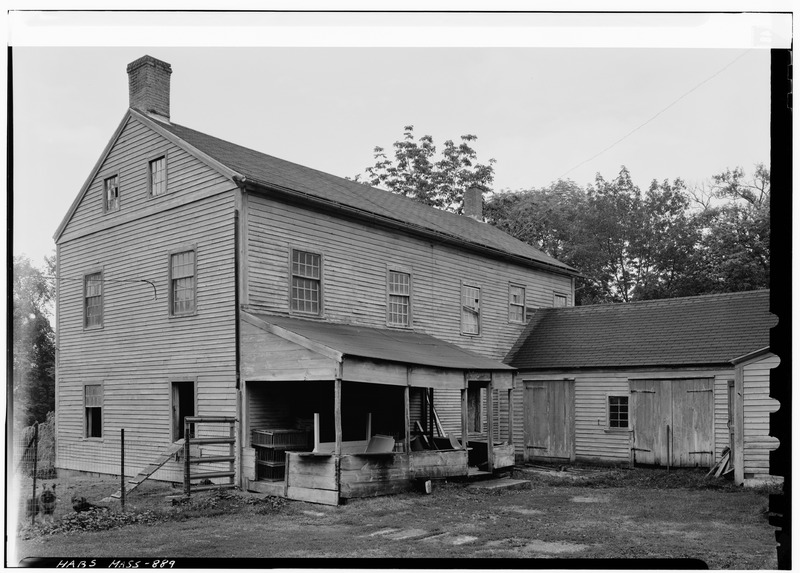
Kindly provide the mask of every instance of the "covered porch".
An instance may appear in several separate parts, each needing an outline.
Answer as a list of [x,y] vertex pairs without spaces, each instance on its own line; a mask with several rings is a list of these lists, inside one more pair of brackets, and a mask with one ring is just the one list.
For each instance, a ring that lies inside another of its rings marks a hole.
[[340,325],[280,317],[244,313],[241,326],[242,404],[242,488],[301,500],[336,505],[343,499],[394,493],[414,487],[415,481],[492,472],[514,464],[511,412],[512,368],[421,333]]

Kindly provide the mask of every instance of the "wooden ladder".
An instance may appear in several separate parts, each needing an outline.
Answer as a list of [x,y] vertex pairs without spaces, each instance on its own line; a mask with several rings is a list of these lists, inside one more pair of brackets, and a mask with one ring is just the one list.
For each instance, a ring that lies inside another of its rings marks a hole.
[[[125,488],[126,494],[136,488],[147,479],[168,461],[174,458],[175,454],[185,448],[184,439],[181,439],[169,445],[159,456],[156,460],[144,468],[133,478],[126,483]],[[107,500],[117,500],[121,498],[122,490],[119,490],[107,498]]]

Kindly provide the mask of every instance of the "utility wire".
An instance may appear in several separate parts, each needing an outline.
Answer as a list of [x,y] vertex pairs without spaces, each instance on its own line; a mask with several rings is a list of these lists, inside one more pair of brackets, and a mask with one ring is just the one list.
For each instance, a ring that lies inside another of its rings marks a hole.
[[[156,285],[152,281],[145,279],[90,279],[94,282],[130,283],[148,283],[153,289],[154,300],[157,300],[157,290]],[[69,281],[84,281],[85,277],[78,278],[68,277],[63,277],[52,275],[41,275],[46,278]]]
[[677,98],[657,113],[616,141],[604,149],[588,159],[576,165],[558,177],[561,179],[576,169],[591,161],[617,145],[637,131],[644,127],[654,120],[687,96],[720,74],[750,52],[753,50],[748,49],[717,71]]

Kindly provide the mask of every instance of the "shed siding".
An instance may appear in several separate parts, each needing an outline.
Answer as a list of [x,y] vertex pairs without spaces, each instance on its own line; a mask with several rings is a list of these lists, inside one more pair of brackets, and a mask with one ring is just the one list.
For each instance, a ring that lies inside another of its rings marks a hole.
[[[165,210],[154,206],[143,208],[141,218],[82,236],[75,230],[81,225],[90,227],[100,212],[81,207],[79,218],[68,225],[72,238],[59,241],[59,303],[57,314],[60,350],[57,375],[58,439],[58,467],[110,473],[119,473],[119,429],[126,429],[126,473],[135,474],[172,441],[170,401],[172,381],[196,381],[196,415],[236,415],[235,366],[234,249],[234,193],[219,193],[197,200],[187,196],[185,205]],[[196,315],[181,317],[169,317],[169,252],[190,245],[196,249]],[[129,157],[113,149],[106,164],[110,170],[115,157],[123,170],[143,166],[156,143],[134,125],[127,126],[120,143]],[[83,274],[102,267],[103,276],[103,328],[83,330]],[[84,440],[83,384],[103,384],[103,440]],[[219,183],[214,172],[190,168],[191,176],[171,162],[170,182],[186,180],[186,187],[206,191],[202,186]],[[181,466],[170,461],[154,477],[158,479],[180,480]],[[147,195],[143,182],[136,190],[126,185],[122,190],[129,197],[122,210],[132,205],[136,196]],[[99,188],[92,184],[86,205],[100,205]],[[156,287],[157,298],[150,285],[138,279],[152,280]]]
[[[387,265],[400,265],[412,272],[412,306],[413,328],[495,359],[502,359],[525,327],[508,322],[508,282],[526,285],[527,306],[553,306],[553,291],[571,293],[570,277],[530,269],[350,220],[341,219],[256,195],[248,195],[248,300],[254,312],[289,314],[289,257],[291,248],[306,249],[323,255],[323,282],[324,320],[375,327],[386,327],[386,285]],[[476,337],[461,335],[461,285],[463,280],[481,287],[481,335]]]
[[775,400],[769,397],[769,385],[770,369],[777,367],[780,361],[777,356],[771,354],[753,363],[743,365],[743,371],[744,391],[743,395],[744,427],[743,444],[744,476],[745,480],[762,480],[771,479],[769,473],[769,452],[778,447],[779,441],[769,435],[769,414],[778,410],[780,404]]
[[600,462],[625,463],[630,462],[631,432],[607,429],[607,395],[630,395],[630,379],[643,378],[653,379],[670,378],[715,378],[714,389],[715,418],[714,422],[715,450],[715,459],[719,459],[722,449],[728,444],[727,423],[727,380],[733,377],[733,369],[720,371],[677,369],[670,370],[631,369],[618,371],[608,370],[533,372],[521,372],[517,374],[514,395],[514,434],[515,454],[521,457],[524,453],[524,416],[528,415],[523,406],[524,380],[541,381],[575,378],[575,459]]

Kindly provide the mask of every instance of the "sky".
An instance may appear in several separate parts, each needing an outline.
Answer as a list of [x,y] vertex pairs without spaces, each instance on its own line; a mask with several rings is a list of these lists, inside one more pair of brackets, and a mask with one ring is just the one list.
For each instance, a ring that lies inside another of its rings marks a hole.
[[[737,21],[716,21],[708,32],[708,20],[681,24],[662,20],[654,27],[641,19],[615,27],[595,18],[588,25],[549,15],[532,23],[520,17],[497,20],[468,14],[442,21],[435,18],[397,19],[382,29],[363,19],[286,21],[269,15],[249,20],[218,18],[194,27],[184,23],[185,46],[164,35],[177,24],[166,17],[159,29],[130,16],[121,28],[103,27],[91,19],[78,43],[70,33],[75,23],[51,18],[16,20],[18,35],[12,33],[13,161],[13,254],[26,254],[35,264],[54,251],[53,235],[128,108],[127,63],[147,54],[171,63],[171,121],[285,159],[341,176],[353,177],[374,163],[373,147],[389,148],[402,137],[404,126],[413,125],[416,136],[431,135],[440,148],[446,140],[473,133],[479,161],[496,160],[494,192],[546,186],[562,177],[584,186],[593,182],[597,173],[612,179],[624,164],[642,189],[654,180],[682,178],[688,185],[700,185],[718,172],[741,165],[750,174],[755,164],[769,161],[769,51],[757,43],[727,39],[726,32],[736,32]],[[616,41],[638,25],[641,29],[633,41]],[[214,40],[203,31],[216,25],[225,27]],[[437,40],[452,35],[451,43]]]

